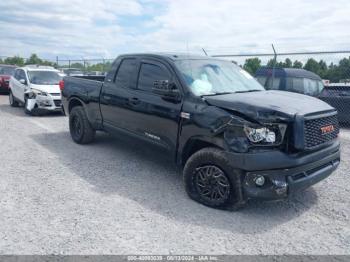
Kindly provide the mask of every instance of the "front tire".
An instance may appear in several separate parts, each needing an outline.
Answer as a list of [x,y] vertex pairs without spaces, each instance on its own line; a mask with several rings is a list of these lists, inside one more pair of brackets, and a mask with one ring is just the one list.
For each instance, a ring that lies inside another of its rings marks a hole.
[[19,104],[16,100],[12,93],[11,89],[9,92],[9,102],[11,107],[18,107],[19,105]]
[[237,209],[245,204],[242,192],[241,179],[241,173],[232,167],[227,158],[222,150],[215,148],[204,148],[193,154],[186,163],[183,171],[184,181],[186,191],[190,198],[200,203],[213,208],[236,210]]
[[91,143],[94,139],[96,131],[93,129],[89,121],[85,112],[84,108],[80,106],[76,106],[78,107],[74,107],[70,113],[69,118],[69,123],[70,133],[73,140],[75,142],[79,144],[86,144]]

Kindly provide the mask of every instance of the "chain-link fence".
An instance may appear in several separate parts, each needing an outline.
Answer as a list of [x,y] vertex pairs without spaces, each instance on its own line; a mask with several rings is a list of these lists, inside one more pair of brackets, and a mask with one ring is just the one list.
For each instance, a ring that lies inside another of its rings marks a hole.
[[57,58],[56,63],[57,65],[57,69],[61,70],[63,72],[68,75],[75,75],[79,74],[90,75],[105,75],[106,72],[108,72],[114,59],[103,59],[105,58],[97,59],[61,59]]
[[[270,52],[257,54],[213,54],[213,52],[208,53],[203,49],[205,55],[231,60],[241,66],[257,79],[266,89],[275,89],[305,94],[319,98],[327,102],[338,110],[340,122],[349,126],[350,124],[350,51],[345,51],[293,52],[276,52],[273,47]],[[93,59],[73,59],[58,57],[55,59],[41,59],[33,54],[30,58],[12,57],[0,57],[0,64],[15,64],[21,66],[27,64],[40,64],[53,66],[67,75],[104,75],[110,68],[114,58],[107,59],[103,58]]]
[[112,63],[115,59],[107,59],[103,58],[93,59],[87,59],[83,58],[79,59],[72,59],[66,58],[56,57],[56,59],[43,59],[33,54],[30,58],[25,58],[18,56],[8,57],[10,56],[0,56],[0,64],[7,64],[21,66],[35,64],[42,65],[51,66],[61,71],[67,75],[76,75],[80,74],[89,75],[103,75],[108,72]]
[[332,51],[310,52],[301,52],[297,53],[293,52],[279,53],[273,50],[269,53],[261,54],[222,54],[213,56],[231,60],[240,65],[256,78],[266,89],[273,90],[280,90],[299,93],[319,98],[337,109],[339,120],[343,126],[350,126],[350,51]]

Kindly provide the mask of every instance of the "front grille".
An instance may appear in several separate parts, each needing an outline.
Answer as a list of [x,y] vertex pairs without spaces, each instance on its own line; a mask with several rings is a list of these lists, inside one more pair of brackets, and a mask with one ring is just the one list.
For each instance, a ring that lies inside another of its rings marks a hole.
[[[336,138],[339,132],[339,126],[338,121],[336,113],[335,115],[324,117],[313,119],[306,119],[305,122],[305,147],[306,149],[310,149],[318,146],[332,140]],[[335,128],[334,129],[333,131],[326,132],[324,133],[322,132],[322,128],[326,127],[331,125]]]
[[54,103],[56,107],[61,107],[61,100],[54,100]]

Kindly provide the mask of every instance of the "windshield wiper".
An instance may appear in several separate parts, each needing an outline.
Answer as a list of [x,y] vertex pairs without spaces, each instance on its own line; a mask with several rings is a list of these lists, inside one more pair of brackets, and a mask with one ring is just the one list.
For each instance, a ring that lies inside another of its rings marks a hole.
[[235,92],[220,92],[211,94],[202,95],[202,97],[205,96],[210,96],[223,95],[228,94],[232,94]]
[[253,90],[249,90],[239,91],[234,92],[236,93],[241,93],[254,92],[262,91],[264,90],[254,89]]

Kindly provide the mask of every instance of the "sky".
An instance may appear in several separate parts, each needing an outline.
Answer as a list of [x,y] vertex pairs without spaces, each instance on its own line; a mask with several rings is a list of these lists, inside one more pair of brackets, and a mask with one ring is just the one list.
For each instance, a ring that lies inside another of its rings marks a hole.
[[112,58],[122,53],[143,52],[184,52],[199,53],[203,47],[210,55],[219,54],[235,54],[272,52],[271,43],[275,45],[278,52],[343,50],[350,50],[350,0],[295,0],[291,1],[277,0],[246,0],[242,1],[232,0],[53,0],[1,0],[0,5],[0,56],[20,55],[27,58],[31,53],[37,53],[40,57],[53,59],[57,56],[62,59]]

